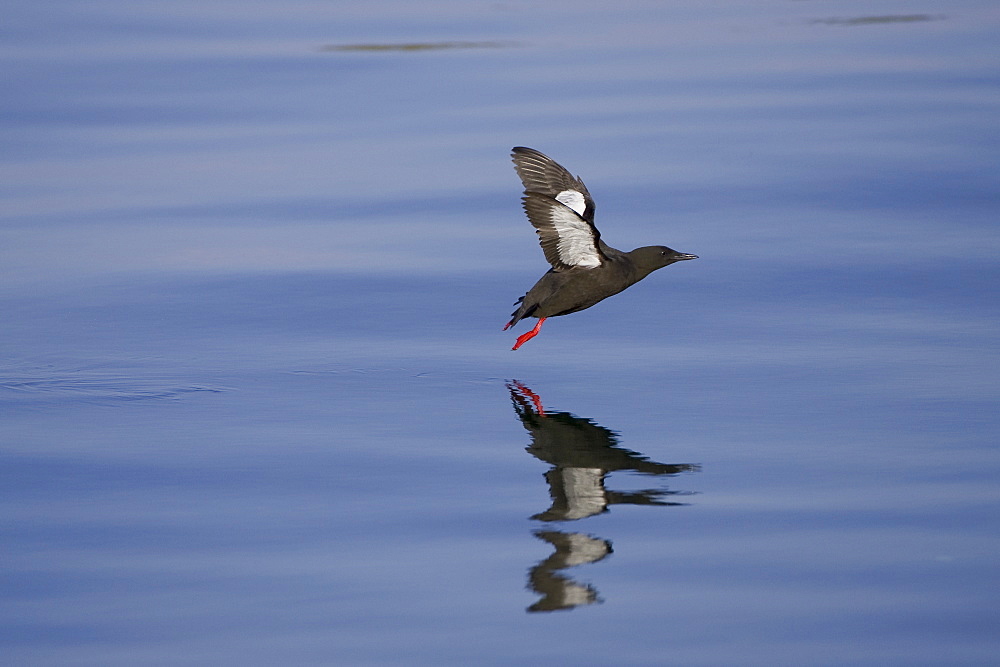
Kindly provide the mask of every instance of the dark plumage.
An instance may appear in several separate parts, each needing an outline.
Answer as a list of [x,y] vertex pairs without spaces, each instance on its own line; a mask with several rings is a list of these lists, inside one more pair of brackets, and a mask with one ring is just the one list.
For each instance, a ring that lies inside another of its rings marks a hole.
[[512,349],[517,349],[537,334],[546,318],[573,313],[590,307],[604,299],[618,293],[647,276],[651,272],[679,261],[697,259],[696,255],[680,253],[664,246],[646,246],[625,253],[609,246],[601,240],[600,233],[594,225],[594,203],[584,184],[552,159],[533,149],[515,146],[512,153],[515,168],[525,188],[523,207],[538,235],[545,257],[552,267],[518,302],[519,306],[504,329],[508,329],[523,318],[536,317],[539,321],[532,330],[520,336]]

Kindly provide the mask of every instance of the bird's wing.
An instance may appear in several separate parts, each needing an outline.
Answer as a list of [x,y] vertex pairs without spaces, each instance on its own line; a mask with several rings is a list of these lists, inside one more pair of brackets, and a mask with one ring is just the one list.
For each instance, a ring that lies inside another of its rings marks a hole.
[[547,196],[568,206],[589,223],[593,224],[595,207],[594,203],[582,180],[571,175],[566,169],[547,156],[533,149],[522,147],[515,147],[512,152],[512,158],[518,175],[523,184],[526,193],[533,192]]
[[530,148],[515,147],[512,154],[516,170],[525,188],[523,205],[530,222],[536,228],[545,257],[556,271],[571,268],[595,268],[603,264],[604,256],[600,249],[600,234],[593,222],[595,205],[582,180],[573,176],[560,165],[543,154]]
[[556,271],[576,267],[590,269],[601,266],[604,257],[598,248],[598,236],[595,228],[568,206],[552,198],[533,192],[527,192],[522,201],[524,209],[531,223],[535,228],[540,240],[540,244],[547,260]]

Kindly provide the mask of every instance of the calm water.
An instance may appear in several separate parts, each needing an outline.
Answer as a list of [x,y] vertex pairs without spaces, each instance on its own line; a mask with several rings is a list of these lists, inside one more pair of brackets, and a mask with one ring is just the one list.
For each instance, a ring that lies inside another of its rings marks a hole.
[[[987,0],[931,4],[850,2],[388,2],[176,2],[152,5],[111,2],[8,3],[2,44],[5,94],[0,99],[0,438],[3,546],[2,653],[17,665],[511,665],[991,665],[1000,651],[1000,467],[998,401],[1000,97],[1000,9]],[[519,206],[520,187],[507,156],[512,145],[538,147],[583,177],[597,201],[597,225],[616,248],[662,242],[702,258],[671,267],[591,310],[548,322],[540,336],[511,353],[514,333],[500,331],[514,302],[547,266]]]

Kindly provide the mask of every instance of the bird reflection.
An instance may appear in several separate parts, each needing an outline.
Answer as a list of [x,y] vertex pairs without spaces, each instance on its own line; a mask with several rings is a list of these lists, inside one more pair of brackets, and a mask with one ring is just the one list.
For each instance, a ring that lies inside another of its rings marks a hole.
[[532,439],[532,443],[526,450],[537,458],[554,466],[545,474],[553,505],[547,510],[530,518],[545,521],[562,521],[577,520],[608,511],[609,506],[615,504],[656,505],[677,505],[685,504],[665,499],[682,493],[663,489],[651,489],[627,492],[605,489],[605,479],[608,473],[615,471],[630,471],[655,476],[675,475],[679,473],[696,471],[700,468],[695,464],[664,464],[649,461],[645,456],[621,447],[616,433],[587,419],[565,412],[545,412],[539,396],[517,381],[507,383],[515,410]]
[[[665,476],[700,470],[697,464],[665,464],[653,462],[643,455],[620,446],[616,433],[587,419],[565,412],[546,412],[539,396],[523,384],[515,380],[507,383],[514,409],[533,441],[525,450],[553,467],[545,473],[552,504],[548,509],[530,518],[547,522],[579,520],[609,511],[609,506],[617,504],[673,506],[685,504],[669,498],[683,493],[662,488],[626,492],[606,489],[606,476],[612,471],[629,471],[654,476]],[[611,542],[591,535],[550,530],[537,530],[534,534],[554,547],[555,552],[529,571],[529,586],[543,598],[527,609],[532,612],[561,610],[602,601],[593,587],[580,584],[555,572],[571,567],[599,561],[612,552]]]
[[555,548],[555,552],[529,570],[529,584],[531,589],[543,597],[528,608],[528,612],[546,612],[573,608],[577,606],[601,602],[596,590],[591,586],[578,583],[567,577],[556,574],[557,571],[582,564],[597,562],[613,552],[609,541],[580,533],[566,533],[558,531],[534,531],[535,536],[549,543]]

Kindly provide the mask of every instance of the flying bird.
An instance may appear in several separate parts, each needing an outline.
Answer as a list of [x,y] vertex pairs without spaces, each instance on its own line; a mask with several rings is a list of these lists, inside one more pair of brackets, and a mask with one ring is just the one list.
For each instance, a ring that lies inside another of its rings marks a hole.
[[520,304],[503,330],[508,329],[527,317],[536,317],[538,321],[533,329],[519,336],[511,349],[515,350],[538,334],[546,318],[578,312],[622,291],[654,271],[679,261],[697,259],[697,255],[681,253],[664,246],[645,246],[626,253],[606,245],[594,223],[595,204],[583,182],[549,157],[532,148],[514,147],[512,157],[516,171],[524,186],[523,207],[538,236],[545,258],[552,266],[515,305]]

